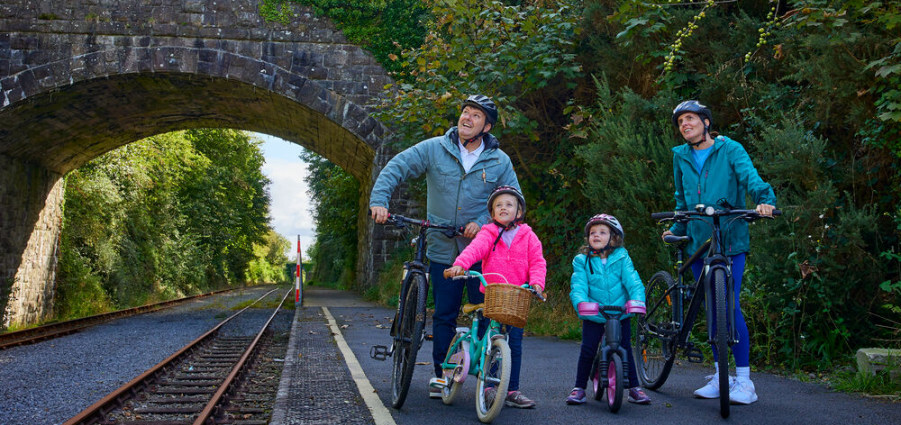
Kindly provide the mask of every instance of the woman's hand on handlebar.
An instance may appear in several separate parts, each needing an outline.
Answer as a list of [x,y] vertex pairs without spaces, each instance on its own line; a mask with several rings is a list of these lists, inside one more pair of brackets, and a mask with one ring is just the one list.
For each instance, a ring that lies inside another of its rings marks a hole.
[[668,231],[663,232],[661,236],[661,239],[664,240],[667,235],[673,235],[673,231],[672,233],[670,230],[666,230]]
[[757,213],[765,217],[771,217],[775,208],[773,205],[765,204],[759,204],[756,208]]
[[443,274],[445,279],[449,279],[454,277],[463,275],[466,271],[460,266],[452,266],[451,268],[445,269]]
[[370,208],[370,210],[372,219],[374,219],[376,223],[382,224],[386,222],[389,215],[387,208],[378,206],[374,206]]

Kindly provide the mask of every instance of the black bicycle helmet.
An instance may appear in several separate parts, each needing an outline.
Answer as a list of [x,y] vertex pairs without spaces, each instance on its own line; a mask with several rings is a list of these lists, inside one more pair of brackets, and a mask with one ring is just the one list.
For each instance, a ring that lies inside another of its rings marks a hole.
[[678,118],[682,115],[689,112],[697,114],[703,121],[705,119],[709,121],[705,125],[705,132],[712,123],[712,116],[709,108],[695,100],[686,100],[677,105],[673,111],[672,116],[672,121],[675,126],[678,127]]
[[498,111],[496,106],[490,98],[484,95],[479,94],[470,96],[462,103],[461,110],[467,106],[472,106],[481,109],[486,115],[486,121],[493,126],[497,122],[498,116]]

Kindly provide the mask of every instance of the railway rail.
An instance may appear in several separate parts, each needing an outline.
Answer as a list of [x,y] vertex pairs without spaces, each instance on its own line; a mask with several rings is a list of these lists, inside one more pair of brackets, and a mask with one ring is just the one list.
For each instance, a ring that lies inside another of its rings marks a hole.
[[187,302],[233,290],[228,289],[142,306],[72,320],[54,323],[22,330],[0,334],[0,351],[11,347],[30,344],[74,333],[84,329],[116,319],[133,316],[172,307]]
[[91,424],[109,425],[120,424],[148,425],[221,424],[230,423],[252,425],[268,423],[269,409],[268,398],[275,398],[282,365],[279,358],[285,354],[288,336],[273,335],[272,324],[291,291],[284,294],[271,314],[253,335],[245,335],[241,332],[231,330],[242,325],[245,329],[250,321],[258,325],[259,320],[246,317],[249,309],[278,290],[273,289],[248,306],[222,321],[207,332],[178,351],[64,423],[64,425]]

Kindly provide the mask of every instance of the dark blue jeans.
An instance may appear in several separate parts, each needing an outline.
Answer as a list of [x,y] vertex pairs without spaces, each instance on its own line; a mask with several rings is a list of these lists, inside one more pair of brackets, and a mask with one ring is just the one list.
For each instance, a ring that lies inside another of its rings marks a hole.
[[[430,279],[433,296],[435,303],[435,311],[433,317],[433,360],[436,377],[443,377],[443,371],[441,366],[447,354],[448,349],[456,330],[456,321],[461,307],[464,285],[470,303],[478,304],[484,302],[484,295],[479,289],[480,281],[475,278],[460,280],[444,279],[443,273],[450,265],[435,262],[431,262],[429,268]],[[485,320],[480,322],[477,336],[483,335],[489,321]],[[469,268],[474,271],[481,272],[481,263]]]
[[[734,283],[733,288],[735,306],[735,329],[739,336],[739,343],[732,346],[731,349],[737,367],[748,367],[749,363],[750,341],[748,328],[741,309],[740,298],[740,293],[746,261],[746,254],[742,253],[730,257],[732,261],[732,265],[731,269]],[[695,276],[699,276],[703,270],[703,259],[698,259],[690,265]],[[718,358],[716,345],[711,345],[714,359]],[[710,334],[714,335],[716,331],[716,321],[710,327]],[[711,300],[711,306],[715,309],[715,300]],[[711,288],[711,293],[714,293],[713,288]]]
[[[582,341],[576,376],[575,387],[586,388],[592,363],[598,350],[602,338],[605,332],[605,324],[595,322],[587,320],[583,320],[582,333]],[[639,381],[631,346],[631,333],[630,318],[621,319],[622,339],[620,343],[626,352],[628,364],[628,368],[627,372],[629,380],[630,389],[639,385]]]

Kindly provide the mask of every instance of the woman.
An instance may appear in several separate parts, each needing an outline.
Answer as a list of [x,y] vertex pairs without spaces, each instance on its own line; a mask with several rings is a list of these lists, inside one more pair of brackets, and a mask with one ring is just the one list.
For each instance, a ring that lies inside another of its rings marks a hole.
[[[686,210],[699,204],[715,206],[725,206],[731,209],[745,209],[746,194],[750,194],[756,205],[756,211],[763,216],[771,216],[775,207],[776,199],[771,186],[762,180],[742,145],[729,138],[710,131],[712,117],[709,109],[695,100],[688,100],[679,104],[673,111],[672,120],[687,143],[673,148],[674,156],[673,160],[676,210]],[[750,344],[748,329],[741,310],[739,299],[746,254],[749,250],[749,231],[747,222],[736,220],[723,233],[723,250],[731,258],[734,289],[736,329],[739,335],[739,343],[731,347],[736,366],[736,378],[730,377],[730,401],[739,404],[750,404],[758,400],[754,386],[750,378],[749,358]],[[705,223],[694,221],[687,223],[676,223],[663,234],[687,235],[693,238],[687,249],[688,254],[695,252],[709,237],[709,228]],[[715,371],[705,386],[695,391],[696,396],[702,398],[719,398],[718,376]],[[703,258],[691,264],[695,277],[702,273]],[[714,346],[714,358],[718,355]]]

